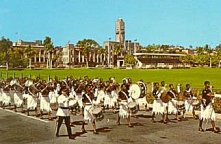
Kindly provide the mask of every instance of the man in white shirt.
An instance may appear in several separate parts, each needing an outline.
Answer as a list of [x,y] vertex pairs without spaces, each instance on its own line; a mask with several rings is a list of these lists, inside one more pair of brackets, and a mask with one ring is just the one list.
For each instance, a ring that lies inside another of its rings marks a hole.
[[68,91],[67,89],[63,89],[62,92],[62,93],[58,98],[58,107],[57,114],[56,114],[58,117],[58,122],[56,136],[59,137],[59,132],[61,125],[63,121],[64,120],[65,120],[65,124],[67,128],[68,135],[71,140],[72,137],[73,139],[72,134],[70,123],[70,119],[69,104]]

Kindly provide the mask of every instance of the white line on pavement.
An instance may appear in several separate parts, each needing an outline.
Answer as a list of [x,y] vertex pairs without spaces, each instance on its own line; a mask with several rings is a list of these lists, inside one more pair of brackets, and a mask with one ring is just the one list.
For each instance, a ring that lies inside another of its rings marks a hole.
[[48,121],[41,119],[31,116],[28,116],[22,113],[15,112],[11,110],[0,108],[1,109],[12,113],[26,117],[36,120],[41,121],[47,123],[48,123]]

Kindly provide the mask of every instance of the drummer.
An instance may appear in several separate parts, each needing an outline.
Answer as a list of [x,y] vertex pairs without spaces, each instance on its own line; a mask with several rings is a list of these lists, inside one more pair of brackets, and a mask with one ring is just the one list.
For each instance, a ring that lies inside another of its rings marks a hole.
[[183,94],[185,98],[185,108],[186,112],[192,112],[194,118],[197,119],[198,119],[198,117],[195,113],[195,107],[193,105],[193,101],[197,99],[193,94],[190,84],[186,84],[186,89],[185,89]]
[[131,125],[130,118],[131,118],[130,111],[128,107],[129,92],[128,94],[128,92],[125,84],[122,84],[121,87],[121,89],[118,95],[118,100],[119,104],[120,108],[119,106],[119,111],[117,119],[117,124],[120,125],[120,118],[127,118],[129,128],[130,127],[134,127]]
[[95,117],[92,112],[93,106],[94,108],[93,102],[94,98],[95,98],[93,89],[93,85],[89,83],[88,85],[87,83],[85,90],[86,88],[86,92],[82,95],[82,99],[84,107],[84,121],[82,125],[82,132],[86,133],[84,132],[86,132],[84,125],[89,122],[92,123],[93,128],[93,132],[94,134],[98,134],[97,130],[96,129],[96,121]]

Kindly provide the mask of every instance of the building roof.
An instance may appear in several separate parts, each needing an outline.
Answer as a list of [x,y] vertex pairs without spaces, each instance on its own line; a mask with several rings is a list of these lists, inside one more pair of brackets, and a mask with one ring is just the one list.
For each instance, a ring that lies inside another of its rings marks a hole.
[[135,53],[132,55],[137,56],[143,56],[147,55],[158,56],[187,56],[184,54],[178,54],[164,53]]

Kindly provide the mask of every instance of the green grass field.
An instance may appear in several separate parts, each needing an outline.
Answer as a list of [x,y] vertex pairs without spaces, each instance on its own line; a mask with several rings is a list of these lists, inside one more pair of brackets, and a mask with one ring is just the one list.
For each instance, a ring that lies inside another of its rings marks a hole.
[[3,78],[6,78],[7,73],[8,73],[8,77],[11,76],[15,75],[16,77],[25,76],[30,76],[30,75],[34,78],[40,75],[41,78],[46,79],[47,79],[50,74],[51,79],[52,77],[53,79],[56,75],[59,79],[63,79],[67,76],[72,76],[76,78],[83,77],[87,75],[91,78],[95,78],[100,77],[104,79],[104,80],[108,80],[109,77],[115,77],[118,82],[121,83],[123,78],[128,77],[133,78],[131,79],[135,82],[141,79],[143,79],[145,83],[150,82],[154,82],[158,81],[159,82],[163,80],[168,84],[172,83],[175,85],[179,83],[183,85],[183,87],[186,83],[190,83],[194,88],[203,88],[203,83],[205,80],[209,80],[214,87],[216,89],[217,89],[221,90],[221,69],[207,68],[192,68],[190,69],[170,69],[172,70],[164,69],[134,69],[130,70],[122,69],[72,69],[54,70],[50,70],[46,69],[42,70],[10,70],[8,71],[0,69],[0,73]]

